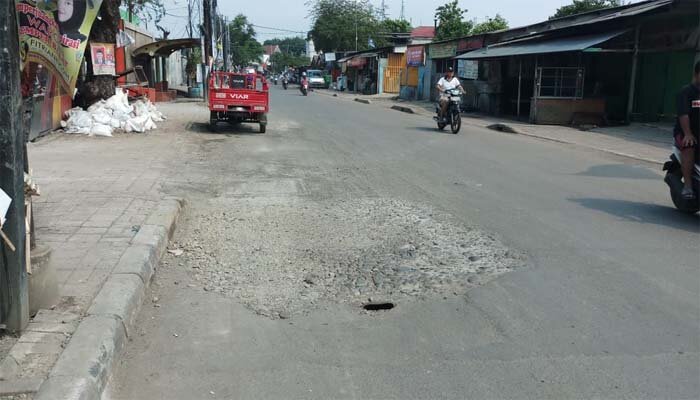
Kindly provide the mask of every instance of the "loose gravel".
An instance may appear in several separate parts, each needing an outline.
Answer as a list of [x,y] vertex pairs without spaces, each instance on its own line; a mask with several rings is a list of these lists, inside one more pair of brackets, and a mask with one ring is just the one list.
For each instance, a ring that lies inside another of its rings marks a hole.
[[309,312],[327,302],[361,304],[368,301],[414,301],[432,295],[461,295],[471,287],[481,284],[522,264],[523,258],[509,249],[496,238],[477,229],[448,222],[454,219],[427,208],[392,199],[369,199],[322,201],[283,198],[277,199],[242,198],[232,202],[227,211],[212,213],[195,209],[168,255],[164,263],[186,265],[205,290],[236,298],[256,313],[272,318],[288,318],[301,313]]

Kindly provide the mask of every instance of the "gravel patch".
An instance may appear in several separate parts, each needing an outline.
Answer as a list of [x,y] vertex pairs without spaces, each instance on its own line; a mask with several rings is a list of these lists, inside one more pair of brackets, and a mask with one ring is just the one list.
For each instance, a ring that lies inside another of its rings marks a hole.
[[326,301],[362,303],[370,300],[413,301],[431,295],[461,295],[472,286],[481,284],[522,264],[523,258],[506,247],[496,237],[471,227],[450,223],[450,216],[436,214],[431,209],[391,199],[334,200],[325,202],[283,199],[262,202],[258,199],[240,198],[231,203],[225,212],[210,213],[198,211],[188,217],[185,229],[171,248],[164,262],[189,267],[195,278],[205,290],[236,298],[256,313],[272,318],[289,318],[294,315],[311,311]]

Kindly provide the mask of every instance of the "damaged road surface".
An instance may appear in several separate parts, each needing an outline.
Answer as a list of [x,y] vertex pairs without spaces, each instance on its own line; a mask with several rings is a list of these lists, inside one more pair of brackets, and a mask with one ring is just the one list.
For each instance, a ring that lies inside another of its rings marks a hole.
[[273,107],[265,136],[246,126],[221,127],[215,134],[207,131],[208,110],[202,106],[163,105],[162,110],[181,122],[186,159],[174,160],[170,177],[161,185],[168,194],[186,198],[188,204],[124,354],[104,396],[105,400],[164,399],[426,399],[692,398],[697,395],[699,367],[697,257],[698,220],[671,211],[659,180],[586,175],[594,167],[616,165],[611,170],[641,169],[611,156],[466,126],[459,136],[434,131],[432,120],[412,114],[387,119],[383,107],[357,104],[314,92],[308,97],[272,88]]

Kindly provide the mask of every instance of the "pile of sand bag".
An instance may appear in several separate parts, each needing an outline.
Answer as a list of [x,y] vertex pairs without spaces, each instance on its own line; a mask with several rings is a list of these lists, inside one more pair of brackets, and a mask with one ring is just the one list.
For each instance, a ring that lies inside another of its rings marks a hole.
[[136,132],[142,133],[157,128],[156,122],[165,121],[165,116],[147,99],[139,100],[130,105],[127,94],[123,89],[117,88],[114,96],[106,100],[102,100],[90,106],[87,110],[77,107],[66,112],[66,120],[60,122],[66,133],[85,134],[91,136],[112,136],[113,131]]

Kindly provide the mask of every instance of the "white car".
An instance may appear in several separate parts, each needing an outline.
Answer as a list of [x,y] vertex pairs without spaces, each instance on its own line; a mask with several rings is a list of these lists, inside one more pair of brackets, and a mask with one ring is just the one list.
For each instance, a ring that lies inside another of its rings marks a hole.
[[309,84],[309,87],[314,88],[326,88],[326,83],[323,77],[323,72],[320,70],[308,70],[306,71]]

